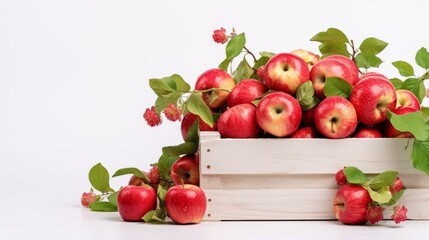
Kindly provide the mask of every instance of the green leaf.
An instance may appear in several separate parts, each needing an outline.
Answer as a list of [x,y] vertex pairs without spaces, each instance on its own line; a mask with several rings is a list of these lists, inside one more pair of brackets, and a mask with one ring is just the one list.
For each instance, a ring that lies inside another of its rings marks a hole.
[[349,41],[345,34],[340,30],[335,28],[330,28],[326,30],[328,31],[318,33],[309,40],[311,41],[315,41],[323,43],[348,43]]
[[229,59],[227,58],[221,62],[218,66],[218,68],[223,69],[221,70],[227,71],[229,65],[232,60],[233,59]]
[[194,93],[189,96],[187,103],[187,109],[194,114],[198,115],[201,119],[211,127],[213,127],[214,122],[212,114],[210,109],[205,103],[202,98],[202,94],[200,93]]
[[122,176],[123,175],[132,174],[136,176],[146,180],[147,181],[148,181],[147,177],[142,173],[142,171],[137,168],[133,167],[128,167],[130,168],[123,168],[118,170],[114,173],[112,177]]
[[188,131],[187,134],[185,141],[185,142],[189,142],[197,144],[199,143],[199,119],[197,119],[191,126]]
[[391,194],[390,189],[388,185],[377,190],[374,190],[370,188],[367,188],[369,194],[372,200],[379,203],[380,204],[385,204],[391,201],[392,197],[392,192]]
[[361,52],[363,55],[372,56],[379,54],[379,53],[389,44],[379,39],[372,37],[369,38],[367,38],[361,43],[359,48]]
[[162,112],[165,107],[167,107],[167,105],[171,103],[172,104],[177,105],[177,103],[179,99],[184,94],[180,92],[174,92],[167,94],[158,96],[155,102],[155,107],[158,113]]
[[247,61],[246,58],[242,58],[244,59],[241,61],[236,69],[233,74],[233,77],[236,83],[237,83],[244,79],[249,79],[252,75],[254,72],[254,71]]
[[94,202],[89,205],[89,207],[92,211],[103,212],[116,212],[118,208],[109,202]]
[[349,167],[345,167],[343,170],[348,182],[353,184],[357,184],[361,185],[367,182],[368,180],[368,179],[364,173],[359,169],[355,167],[351,166],[347,166]]
[[152,210],[148,212],[143,216],[143,220],[147,223],[165,223],[165,216],[166,218],[165,210],[161,209],[155,209],[157,210]]
[[168,85],[167,81],[166,81],[162,79],[149,79],[149,84],[151,88],[156,94],[158,96],[166,95],[171,93],[175,91],[172,87]]
[[429,137],[429,125],[427,124],[425,115],[421,111],[413,112],[401,115],[398,115],[390,111],[387,112],[387,117],[394,127],[396,129],[402,132],[409,132],[413,134],[415,138],[421,141],[426,141]]
[[174,162],[180,157],[176,156],[171,156],[167,154],[163,153],[160,157],[158,161],[158,166],[157,164],[160,173],[160,177],[164,179],[169,179],[170,177],[171,167]]
[[396,179],[398,172],[396,171],[385,171],[376,176],[368,182],[369,187],[374,190],[378,190],[386,186],[389,186],[393,184]]
[[109,192],[113,192],[113,191],[110,186],[109,179],[109,174],[106,168],[100,163],[99,163],[95,165],[90,169],[88,177],[91,184],[93,188],[103,193]]
[[119,191],[117,191],[113,193],[108,196],[107,198],[110,204],[116,207],[117,207],[117,200]]
[[415,60],[418,65],[424,69],[429,69],[429,53],[426,48],[422,47],[416,54]]
[[396,192],[392,195],[392,199],[387,203],[383,205],[391,206],[396,205],[401,197],[402,197],[404,192],[405,192],[406,188],[403,188],[401,191],[397,192]]
[[242,52],[246,42],[245,34],[243,33],[241,33],[236,36],[229,41],[226,47],[226,57],[229,59],[231,59],[237,56]]
[[345,98],[349,98],[352,88],[351,84],[346,81],[343,79],[336,77],[330,77],[326,79],[324,89],[324,93],[326,97],[331,96],[341,96]]
[[174,89],[178,91],[182,91],[185,92],[190,91],[191,87],[190,86],[181,76],[177,74],[173,74],[172,76],[168,77],[169,80],[173,82],[174,82],[175,86]]
[[394,86],[396,90],[401,89],[402,87],[403,81],[397,78],[394,78],[390,79],[390,80]]
[[358,67],[359,68],[370,69],[368,68],[374,67],[376,68],[380,66],[383,61],[379,58],[377,56],[371,55],[365,55],[361,53],[360,53],[356,55],[355,60]]
[[342,55],[349,58],[351,56],[347,49],[347,45],[344,43],[333,44],[329,44],[321,43],[323,44],[319,45],[319,50],[322,54],[321,58],[323,59],[324,58],[331,55]]
[[307,81],[297,87],[296,97],[303,111],[305,111],[310,109],[317,105],[320,101],[315,95],[313,86],[311,81]]
[[226,57],[218,67],[223,70],[226,71],[231,61],[236,57],[243,51],[245,44],[246,40],[244,32],[236,36],[230,40],[228,42],[226,48]]
[[255,79],[259,79],[261,80],[259,76],[257,74],[257,69],[259,69],[259,67],[263,66],[268,62],[271,57],[267,56],[261,56],[254,64],[253,68],[254,70],[253,74],[250,77],[250,78]]
[[429,141],[425,141],[415,140],[413,144],[413,147],[411,156],[414,168],[423,172],[428,175],[429,175]]
[[407,78],[403,83],[401,87],[401,89],[405,89],[409,90],[414,93],[415,96],[419,99],[420,103],[422,102],[425,97],[426,93],[426,90],[423,80],[415,78]]
[[407,77],[412,76],[414,76],[414,70],[412,66],[408,63],[404,61],[394,61],[396,62],[392,62],[392,65],[397,68],[401,76]]
[[185,154],[192,154],[196,152],[197,152],[198,146],[196,143],[190,142],[186,142],[175,146],[167,146],[162,148],[162,152],[165,154],[172,156],[179,156]]

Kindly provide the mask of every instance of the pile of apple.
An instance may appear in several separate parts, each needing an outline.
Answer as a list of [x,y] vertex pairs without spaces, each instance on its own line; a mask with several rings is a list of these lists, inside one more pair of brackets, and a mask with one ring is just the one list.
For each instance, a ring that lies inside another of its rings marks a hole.
[[[201,93],[205,102],[213,111],[221,112],[215,127],[201,126],[201,130],[218,130],[222,137],[229,138],[289,137],[294,138],[319,138],[323,137],[336,139],[350,137],[412,137],[411,133],[398,131],[388,122],[387,115],[389,110],[396,114],[400,115],[421,110],[419,101],[412,91],[402,89],[396,90],[391,81],[380,73],[372,72],[361,74],[354,62],[350,59],[341,55],[332,55],[321,59],[315,54],[309,51],[301,49],[290,53],[280,53],[275,55],[262,67],[258,71],[259,79],[245,79],[235,84],[234,78],[226,72],[217,68],[208,70],[200,75],[196,82],[195,89],[200,90],[219,89]],[[325,89],[327,79],[334,80],[337,85],[342,84],[349,87],[338,95],[325,95],[330,91]],[[310,104],[303,105],[303,100],[309,99]]]

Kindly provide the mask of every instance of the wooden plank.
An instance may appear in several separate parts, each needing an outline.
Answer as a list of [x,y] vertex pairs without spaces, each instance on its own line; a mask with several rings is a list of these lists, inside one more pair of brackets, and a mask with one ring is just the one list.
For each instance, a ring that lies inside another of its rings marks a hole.
[[[252,174],[239,175],[235,174],[231,175],[226,174],[214,175],[200,175],[200,185],[203,189],[207,190],[211,189],[214,190],[218,189],[227,190],[240,189],[238,190],[251,189],[313,189],[317,188],[324,189],[337,189],[338,187],[335,181],[335,173],[329,174],[289,174],[267,175],[250,175]],[[404,173],[399,175],[407,188],[417,188],[415,189],[429,188],[428,176],[423,173]],[[367,174],[368,177],[372,177],[375,175]]]
[[[255,190],[205,190],[208,200],[208,206],[204,220],[207,221],[232,220],[319,220],[334,219],[332,204],[333,199],[335,195],[335,189],[284,189],[268,190],[259,189]],[[408,209],[408,219],[429,219],[429,189],[407,189],[401,201]],[[390,218],[391,213],[386,212],[385,218]]]
[[200,137],[200,169],[202,175],[219,174],[331,174],[344,166],[355,166],[367,173],[377,173],[388,170],[396,170],[402,173],[414,173],[418,172],[413,168],[410,158],[410,148],[405,149],[406,145],[412,145],[412,139],[394,139],[390,138],[374,139],[359,139],[355,138],[339,139],[290,139],[286,138],[264,139],[220,139],[218,132],[201,132]]

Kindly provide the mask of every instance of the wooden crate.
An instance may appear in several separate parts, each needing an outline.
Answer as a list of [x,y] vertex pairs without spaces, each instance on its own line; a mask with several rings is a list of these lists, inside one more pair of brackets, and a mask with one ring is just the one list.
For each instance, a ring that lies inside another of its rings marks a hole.
[[208,204],[205,220],[311,220],[334,219],[332,204],[335,193],[338,188],[335,182],[335,173],[344,166],[355,166],[370,175],[375,174],[388,170],[395,170],[400,172],[400,176],[407,188],[400,202],[409,209],[407,214],[410,219],[429,219],[429,176],[413,168],[410,158],[410,148],[405,149],[408,143],[412,147],[412,139],[355,139],[351,138],[338,140],[330,139],[290,139],[284,138],[262,139],[221,139],[218,132],[200,132],[200,185],[206,192]]

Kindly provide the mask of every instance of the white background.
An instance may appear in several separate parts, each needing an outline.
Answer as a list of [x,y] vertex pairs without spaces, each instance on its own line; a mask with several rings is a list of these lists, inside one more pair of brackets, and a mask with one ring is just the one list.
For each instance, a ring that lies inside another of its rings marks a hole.
[[[154,104],[155,96],[148,84],[148,79],[165,77],[177,72],[192,85],[199,74],[218,65],[224,57],[224,45],[214,43],[211,36],[214,30],[224,26],[229,33],[234,26],[237,32],[246,32],[247,47],[256,53],[260,51],[284,52],[302,48],[317,52],[318,43],[308,41],[313,35],[330,27],[339,28],[358,44],[366,37],[376,37],[390,43],[380,57],[385,61],[379,71],[391,78],[399,75],[389,62],[403,60],[413,63],[416,51],[422,47],[429,48],[429,2],[416,0],[404,1],[395,0],[327,1],[231,1],[221,0],[208,2],[200,1],[112,1],[106,0],[42,1],[0,0],[0,184],[2,191],[0,200],[3,206],[26,206],[16,210],[6,211],[6,218],[19,219],[30,209],[52,206],[76,207],[76,211],[80,211],[80,194],[90,188],[87,178],[89,168],[100,161],[112,173],[119,168],[130,167],[149,168],[149,164],[157,161],[163,146],[182,143],[179,123],[165,121],[161,127],[151,128],[146,125],[142,117],[144,110]],[[124,185],[128,178],[112,179],[112,186]]]

